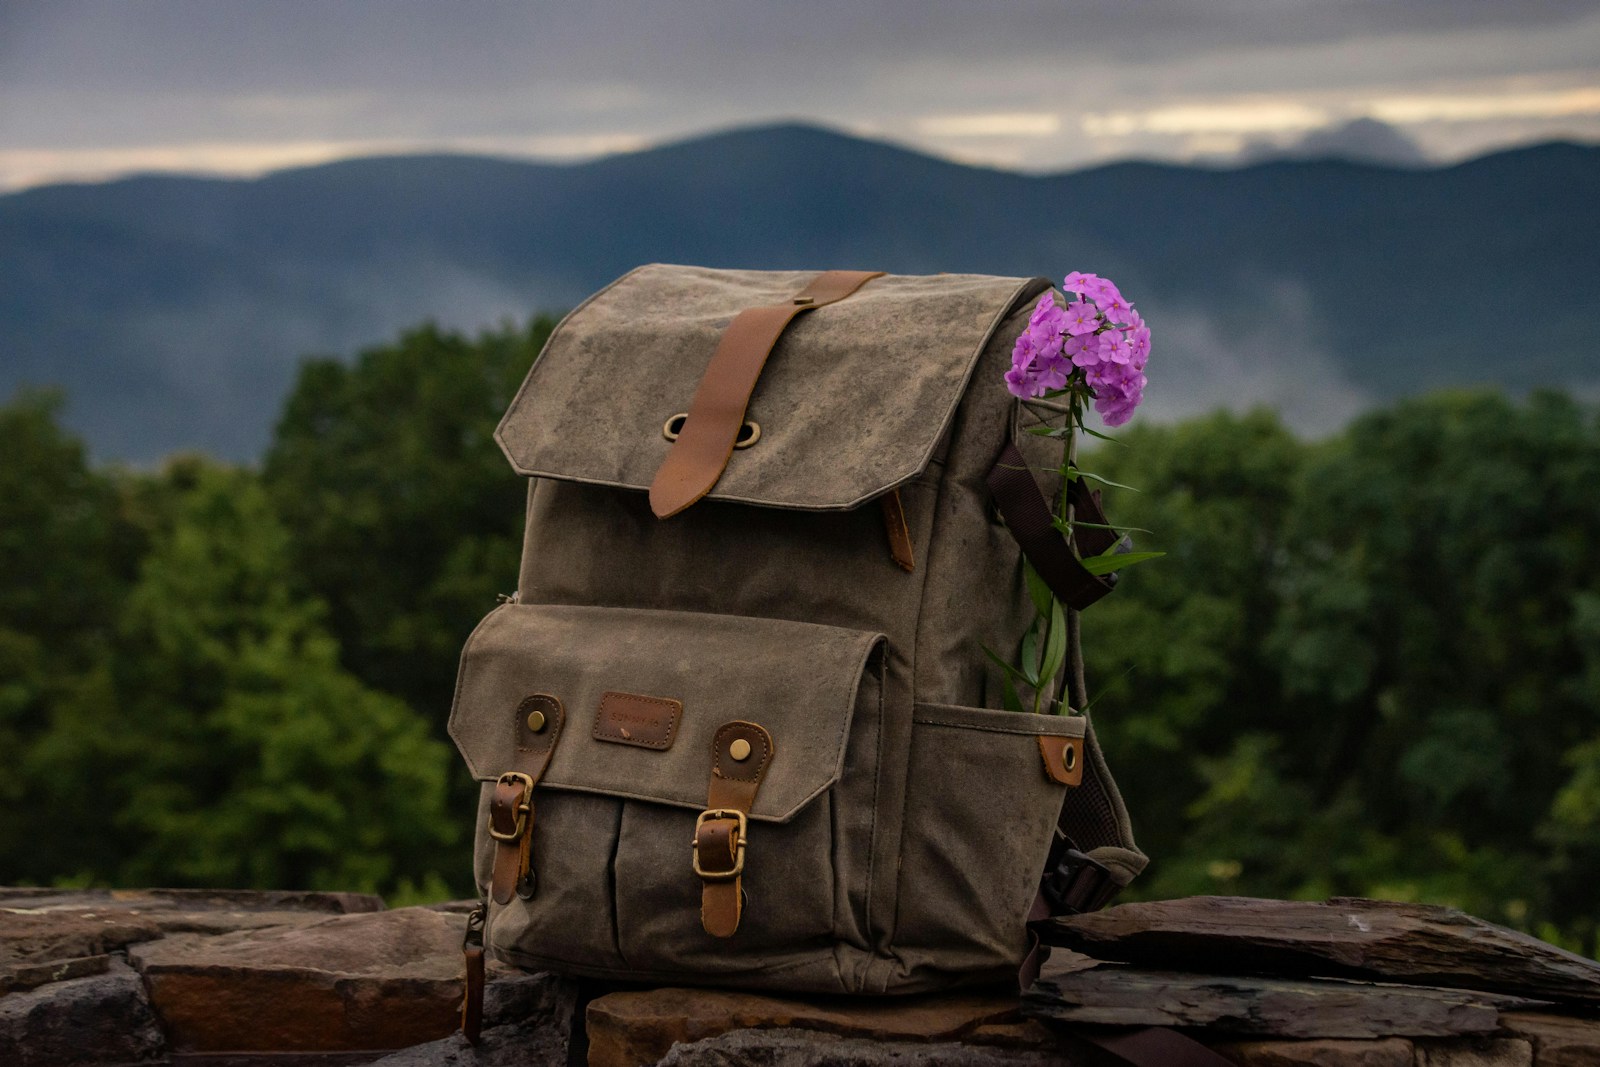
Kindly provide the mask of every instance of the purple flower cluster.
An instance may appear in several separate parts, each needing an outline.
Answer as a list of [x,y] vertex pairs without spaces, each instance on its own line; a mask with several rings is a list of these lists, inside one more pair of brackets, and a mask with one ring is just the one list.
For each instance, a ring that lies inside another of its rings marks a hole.
[[1139,314],[1110,280],[1074,271],[1063,280],[1062,290],[1080,296],[1064,308],[1056,305],[1054,292],[1045,292],[1034,309],[1027,328],[1015,343],[1012,369],[1004,375],[1009,390],[1018,397],[1039,397],[1066,390],[1075,379],[1092,389],[1095,409],[1109,427],[1125,424],[1141,401],[1147,380],[1143,372],[1150,351],[1150,332]]

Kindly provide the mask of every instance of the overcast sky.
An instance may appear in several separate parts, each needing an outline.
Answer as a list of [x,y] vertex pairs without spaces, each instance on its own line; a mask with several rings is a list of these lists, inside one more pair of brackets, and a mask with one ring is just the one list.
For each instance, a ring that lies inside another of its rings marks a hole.
[[1388,123],[1434,159],[1449,160],[1506,145],[1561,136],[1600,142],[1600,0],[1099,0],[1092,2],[909,0],[654,0],[649,3],[336,0],[0,0],[0,188],[156,169],[245,173],[356,154],[443,149],[575,160],[737,125],[801,118],[963,159],[1031,170],[1061,170],[1115,157],[1216,158],[1306,138],[1363,117]]

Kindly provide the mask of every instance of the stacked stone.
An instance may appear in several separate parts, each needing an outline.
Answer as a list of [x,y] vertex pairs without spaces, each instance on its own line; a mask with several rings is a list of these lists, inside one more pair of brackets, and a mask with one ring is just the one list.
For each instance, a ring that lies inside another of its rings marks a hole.
[[1023,998],[1005,989],[892,999],[794,998],[679,988],[621,990],[492,968],[483,1041],[472,1049],[456,1033],[466,903],[387,910],[378,898],[352,893],[0,890],[0,1064],[22,1066],[169,1064],[197,1067],[314,1067],[470,1065],[477,1067],[631,1067],[635,1065],[811,1067],[888,1064],[969,1065],[1104,1064],[1112,1061],[1083,1040],[1084,1034],[1128,1026],[1175,1026],[1247,1067],[1600,1067],[1600,964],[1447,909],[1356,900],[1304,903],[1214,897],[1131,905],[1055,922],[1049,939],[1060,946],[1042,978]]

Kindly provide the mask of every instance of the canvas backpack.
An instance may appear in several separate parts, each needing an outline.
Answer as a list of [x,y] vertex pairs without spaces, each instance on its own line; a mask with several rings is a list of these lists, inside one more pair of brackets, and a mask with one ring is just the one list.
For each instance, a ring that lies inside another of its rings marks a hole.
[[[474,917],[470,949],[522,967],[606,979],[842,994],[890,994],[1014,978],[1029,951],[1028,920],[1098,907],[1145,866],[1087,717],[1002,711],[999,675],[982,650],[1013,656],[1034,612],[1022,575],[1023,552],[1066,602],[1083,608],[1111,587],[1083,570],[1049,521],[1051,484],[1028,466],[1055,466],[1054,443],[1025,432],[1051,412],[1011,397],[1001,377],[1045,279],[730,270],[652,264],[633,271],[585,301],[558,325],[502,421],[496,437],[515,470],[530,480],[518,591],[474,630],[463,651],[449,730],[481,788],[474,867],[487,909]],[[1077,507],[1098,511],[1098,499],[1080,491]]]

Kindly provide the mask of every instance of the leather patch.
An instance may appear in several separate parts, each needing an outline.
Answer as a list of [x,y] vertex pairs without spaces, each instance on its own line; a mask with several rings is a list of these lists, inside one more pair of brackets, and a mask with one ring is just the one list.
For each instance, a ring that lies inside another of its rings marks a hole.
[[1070,787],[1075,787],[1081,784],[1085,754],[1085,741],[1081,738],[1047,735],[1037,735],[1046,775],[1057,783]]
[[683,705],[677,700],[608,691],[602,695],[592,735],[597,740],[665,751],[673,744]]

